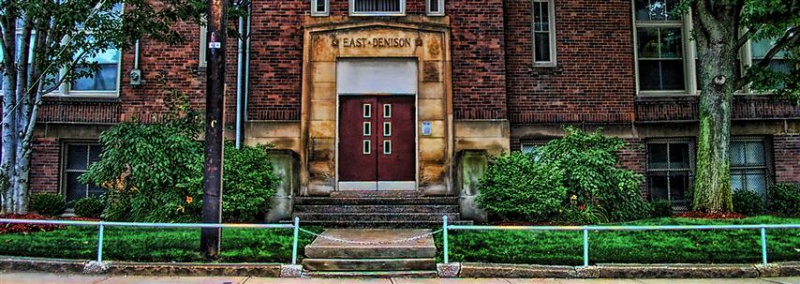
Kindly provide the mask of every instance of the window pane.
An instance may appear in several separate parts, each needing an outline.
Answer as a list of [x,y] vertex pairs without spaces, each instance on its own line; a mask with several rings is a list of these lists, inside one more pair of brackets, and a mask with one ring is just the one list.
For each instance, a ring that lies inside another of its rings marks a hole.
[[354,12],[401,12],[400,0],[353,0],[354,8]]
[[78,181],[78,177],[83,173],[67,173],[67,186],[66,195],[67,201],[73,201],[81,198],[86,197],[87,191],[87,186]]
[[73,146],[68,146],[67,151],[68,151],[67,156],[67,170],[85,170],[87,167],[87,161],[88,147],[83,145],[77,145]]
[[549,7],[547,2],[533,2],[534,24],[534,31],[549,31]]
[[670,197],[674,204],[678,205],[682,205],[686,203],[686,193],[688,190],[689,181],[688,180],[688,172],[674,172],[670,174],[669,180],[670,190]]
[[660,42],[661,50],[659,58],[682,58],[682,33],[680,28],[661,28],[660,31]]
[[673,169],[688,169],[690,161],[689,160],[689,144],[684,143],[680,144],[669,144],[670,152],[669,150],[670,168]]
[[637,28],[637,49],[639,58],[659,58],[659,45],[660,47],[659,38],[659,30],[656,28]]
[[428,0],[429,4],[429,11],[433,13],[437,13],[440,12],[439,1],[440,0]]
[[89,162],[90,164],[99,160],[99,157],[102,151],[102,146],[97,145],[93,145],[89,147]]
[[733,191],[744,190],[746,189],[744,180],[745,176],[743,175],[741,171],[736,171],[732,170],[731,177],[731,187]]
[[316,3],[317,3],[316,12],[325,12],[327,10],[325,6],[325,4],[326,0],[317,0]]
[[540,62],[547,61],[551,61],[550,52],[550,42],[549,33],[540,33],[536,32],[535,35],[535,61]]
[[731,142],[730,147],[730,157],[731,161],[730,165],[733,166],[741,166],[745,164],[746,162],[745,152],[744,150],[745,146],[744,143],[740,142]]
[[680,20],[680,15],[672,15],[680,0],[635,0],[636,20]]
[[746,179],[747,189],[758,193],[764,195],[766,192],[766,175],[764,170],[746,170]]
[[764,154],[764,146],[762,142],[758,142],[754,141],[755,142],[749,142],[745,144],[746,163],[753,166],[762,166],[766,164]]
[[[117,90],[117,78],[118,72],[117,70],[118,64],[114,63],[112,64],[101,64],[97,70],[93,70],[93,76],[76,79],[73,83],[72,89],[80,91],[112,91]],[[86,68],[81,70],[87,70]]]
[[648,153],[649,157],[649,167],[652,169],[668,169],[668,159],[667,144],[649,144],[649,149]]
[[663,200],[668,199],[668,193],[667,195],[668,187],[668,180],[667,176],[660,176],[653,174],[650,178],[649,187],[650,185],[650,190],[651,200]]
[[[753,59],[760,59],[764,58],[769,51],[775,44],[774,40],[768,39],[763,39],[759,41],[753,41],[751,44],[752,51],[751,51]],[[785,52],[781,51],[776,54],[773,58],[785,58]]]

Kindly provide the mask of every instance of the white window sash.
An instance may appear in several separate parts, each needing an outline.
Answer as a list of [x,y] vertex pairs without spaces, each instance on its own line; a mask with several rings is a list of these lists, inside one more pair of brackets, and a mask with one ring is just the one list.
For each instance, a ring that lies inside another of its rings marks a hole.
[[355,0],[349,0],[349,12],[350,16],[405,16],[406,10],[406,0],[395,0],[399,1],[400,11],[394,12],[362,12],[356,11],[355,6]]
[[[532,0],[531,5],[531,19],[532,53],[533,65],[538,66],[555,66],[557,61],[556,42],[555,29],[556,31],[555,18],[555,7],[553,0]],[[549,30],[548,28],[549,49],[550,61],[536,61],[536,46],[535,37],[537,32],[535,26],[535,14],[534,7],[536,2],[543,3],[547,3],[548,7],[548,22]]]
[[[444,16],[445,14],[445,6],[444,8],[445,1],[443,0],[426,0],[426,14],[429,16]],[[438,6],[439,10],[440,11],[433,11],[429,8],[431,8],[431,4],[432,2],[436,2]]]
[[[330,7],[329,0],[312,0],[311,15],[312,16],[329,16],[330,12],[329,13]],[[321,11],[317,9],[319,6],[320,2],[324,3],[323,4],[324,10]]]

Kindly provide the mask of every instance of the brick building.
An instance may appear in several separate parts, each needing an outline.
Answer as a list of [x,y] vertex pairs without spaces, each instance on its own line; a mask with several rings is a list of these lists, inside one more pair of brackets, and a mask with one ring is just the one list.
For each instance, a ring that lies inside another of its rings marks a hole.
[[[686,203],[682,195],[692,184],[698,115],[694,44],[690,41],[690,20],[669,14],[677,0],[620,0],[598,1],[552,0],[254,0],[248,24],[252,35],[246,43],[229,37],[226,106],[227,137],[247,144],[274,143],[278,162],[285,171],[286,188],[279,192],[274,220],[288,217],[298,196],[326,196],[350,190],[404,190],[426,196],[460,196],[462,218],[473,218],[471,198],[476,194],[460,165],[468,153],[498,153],[528,149],[562,134],[561,125],[575,125],[588,130],[602,127],[607,134],[624,138],[632,147],[621,155],[625,166],[647,176],[642,194],[653,199],[668,199],[679,205]],[[32,189],[41,192],[59,192],[73,199],[99,190],[75,180],[102,149],[96,144],[99,133],[113,124],[135,117],[147,121],[164,112],[163,87],[156,78],[165,73],[168,85],[186,91],[198,108],[204,105],[205,75],[204,28],[188,23],[176,27],[188,38],[185,45],[170,46],[142,38],[139,50],[110,51],[102,63],[103,72],[45,98],[33,152]],[[763,192],[774,182],[800,182],[800,108],[785,100],[746,92],[736,95],[733,110],[732,175],[734,188]],[[743,65],[759,60],[769,43],[749,43],[742,52]],[[133,86],[129,73],[140,69],[145,83]],[[773,68],[796,68],[777,58]],[[239,56],[240,46],[248,56]]]

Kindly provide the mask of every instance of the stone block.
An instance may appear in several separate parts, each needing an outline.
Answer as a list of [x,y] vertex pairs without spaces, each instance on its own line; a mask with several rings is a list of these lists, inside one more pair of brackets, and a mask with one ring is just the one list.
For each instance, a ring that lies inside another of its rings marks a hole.
[[467,121],[464,120],[460,121],[455,121],[454,125],[455,129],[455,136],[458,138],[506,138],[510,137],[509,121],[505,120],[469,120]]
[[334,36],[329,34],[322,35],[312,35],[311,54],[311,61],[324,61],[331,62],[335,61],[338,54],[338,49],[333,47],[333,42]]
[[758,272],[753,265],[737,265],[715,264],[708,265],[702,264],[610,264],[599,264],[595,266],[577,269],[579,277],[594,278],[754,278],[758,277]]
[[460,191],[460,196],[474,196],[478,194],[478,189],[479,181],[484,175],[488,166],[488,155],[486,151],[482,151],[463,151],[459,153],[457,164],[457,181]]
[[330,229],[324,231],[322,235],[337,239],[361,242],[366,243],[357,246],[321,237],[316,238],[313,242],[305,247],[305,253],[307,257],[324,259],[337,258],[348,258],[352,259],[363,258],[435,258],[436,250],[432,237],[428,236],[418,240],[394,243],[398,241],[424,235],[431,230],[417,229]]
[[439,263],[436,265],[437,271],[438,276],[441,278],[454,278],[459,277],[459,274],[461,270],[461,264],[457,262],[446,263]]
[[576,270],[570,266],[554,266],[532,265],[504,264],[468,263],[462,263],[459,277],[464,278],[486,278],[490,277],[501,278],[574,278],[578,277]]
[[105,273],[108,269],[108,267],[105,263],[101,262],[93,261],[88,261],[84,267],[83,272],[85,274],[101,274]]
[[486,150],[489,155],[496,156],[501,155],[499,154],[510,152],[510,142],[509,138],[505,137],[498,137],[494,138],[456,138],[455,149],[456,151],[469,150]]
[[303,267],[302,265],[290,265],[282,264],[280,267],[280,277],[283,278],[298,278],[302,277]]
[[311,110],[310,112],[312,121],[336,121],[336,102],[333,100],[311,100]]
[[388,271],[419,270],[431,270],[436,267],[435,258],[407,258],[399,259],[395,258],[389,259],[323,259],[307,258],[303,260],[303,268],[315,271]]
[[[444,120],[429,120],[425,121],[418,121],[419,126],[418,131],[420,139],[429,138],[446,138],[447,132],[446,124]],[[431,122],[431,135],[422,135],[422,122]]]
[[336,88],[336,84],[332,82],[313,82],[311,85],[310,100],[324,100],[335,101],[337,94]]
[[445,99],[445,91],[444,84],[440,82],[421,82],[419,86],[418,94],[420,99]]
[[335,121],[325,120],[327,121],[310,121],[309,130],[309,136],[312,138],[335,138],[335,128],[336,124]]
[[311,70],[312,74],[313,82],[319,82],[336,83],[336,62],[314,62],[309,65],[311,65]]
[[420,121],[437,120],[445,120],[445,111],[442,99],[421,99],[421,97],[418,101],[419,108],[419,112],[418,116]]
[[423,137],[419,139],[419,151],[420,151],[419,155],[420,162],[435,162],[440,163],[444,161],[446,150],[447,145],[445,139],[441,138],[427,138]]

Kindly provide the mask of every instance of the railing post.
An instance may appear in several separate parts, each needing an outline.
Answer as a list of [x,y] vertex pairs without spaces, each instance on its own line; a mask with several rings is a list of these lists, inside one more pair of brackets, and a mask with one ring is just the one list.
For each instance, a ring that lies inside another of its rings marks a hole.
[[104,229],[104,222],[100,220],[99,224],[98,241],[97,258],[97,262],[100,263],[102,262],[103,247]]
[[589,252],[588,233],[588,229],[584,229],[583,232],[583,253],[584,267],[588,267],[589,265]]
[[299,229],[299,224],[300,220],[299,217],[295,217],[294,222],[293,242],[292,259],[292,265],[296,265],[297,263],[298,245],[299,239],[298,241]]
[[449,252],[448,229],[448,219],[447,215],[443,215],[443,255],[444,263],[447,264],[449,263],[449,256],[448,258]]
[[762,226],[760,230],[761,235],[761,239],[762,257],[762,264],[766,266],[768,262],[767,257],[767,248],[766,229]]

